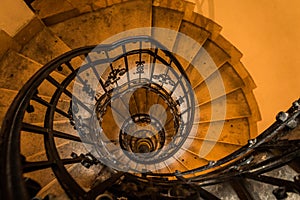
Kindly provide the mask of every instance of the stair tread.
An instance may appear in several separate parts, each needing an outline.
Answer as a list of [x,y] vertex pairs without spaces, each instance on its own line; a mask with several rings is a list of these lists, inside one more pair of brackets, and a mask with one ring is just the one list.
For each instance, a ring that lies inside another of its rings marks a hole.
[[[166,8],[158,7],[153,7],[152,10],[152,27],[154,27],[152,30],[151,36],[165,46],[167,50],[168,49],[170,50],[172,49],[175,42],[177,36],[177,32],[179,28],[184,15],[184,13],[183,12],[179,12],[175,10],[171,10]],[[159,30],[155,29],[155,27],[168,29],[167,30],[163,30],[159,29]],[[174,30],[174,32],[170,32],[169,30]],[[160,20],[163,19],[165,20]]]
[[228,183],[224,182],[226,183],[221,183],[217,185],[204,186],[203,189],[204,189],[209,192],[215,195],[221,199],[228,199],[232,200],[239,199],[238,197],[231,186]]
[[46,197],[46,196],[50,194],[50,196],[54,196],[55,199],[64,200],[70,199],[69,198],[62,188],[57,179],[53,179],[45,185],[43,187],[37,194],[36,196],[42,198],[42,199]]
[[206,159],[202,158],[201,158],[196,154],[195,154],[191,151],[184,149],[180,151],[183,151],[181,155],[180,156],[176,156],[177,158],[181,163],[182,166],[182,164],[186,166],[186,168],[190,170],[195,168],[203,166],[208,164],[208,161]]
[[195,122],[196,121],[202,122],[205,121],[211,121],[209,120],[215,121],[227,119],[230,119],[245,116],[243,117],[247,117],[251,116],[251,113],[247,100],[244,95],[243,91],[240,89],[231,93],[207,103],[199,106],[199,108],[200,116],[196,116]]
[[[21,149],[21,154],[25,156],[26,157],[26,161],[29,162],[35,162],[44,161],[48,161],[47,154],[46,156],[46,151],[44,149],[40,149],[40,151],[38,152],[34,152],[30,154],[29,152],[25,152],[27,151],[23,149]],[[65,145],[67,145],[69,142],[65,143],[61,143],[56,145],[56,147],[59,151],[59,149],[63,149]],[[42,142],[41,144],[42,148],[44,145]],[[34,140],[39,139],[35,137],[34,139],[33,137]],[[25,143],[24,145],[26,145]]]
[[0,126],[2,126],[2,122],[8,109],[10,105],[13,101],[18,92],[14,90],[10,90],[2,88],[0,88],[0,124],[1,122]]
[[[98,0],[84,0],[86,1],[78,0],[71,0],[73,1],[69,1],[72,6],[79,10],[80,13],[90,12],[93,11],[103,8],[107,7],[109,5],[113,4],[115,2],[111,2],[113,0],[108,1]],[[112,3],[110,4],[108,3]]]
[[[45,120],[45,116],[47,108],[47,107],[35,101],[31,100],[30,103],[30,105],[32,105],[35,111],[30,113],[26,112],[25,113],[23,121],[23,122],[30,123],[35,123],[42,122]],[[66,113],[68,113],[68,111],[70,104],[69,102],[61,100],[59,100],[57,105],[56,108],[58,108],[65,112]],[[60,114],[57,112],[55,112],[54,115],[54,120],[58,120],[69,119],[67,117]]]
[[60,13],[72,10],[74,8],[70,2],[65,0],[61,1],[53,0],[35,0],[31,5],[39,16],[41,19],[46,18],[51,16],[56,15]]
[[185,18],[184,19],[191,22],[196,25],[202,28],[203,28],[211,33],[210,37],[211,39],[215,39],[220,33],[222,29],[222,27],[210,19],[205,17],[202,15],[198,13],[193,12],[192,15]]
[[[26,157],[31,157],[29,158],[31,159],[26,161],[34,161],[47,160],[46,154],[42,155],[41,152],[45,153],[44,140],[44,135],[42,134],[34,133],[25,131],[21,131],[21,154],[25,156]],[[78,147],[78,142],[74,142],[70,140],[54,137],[55,139],[55,144],[57,149],[58,147],[62,153],[64,150],[66,145],[77,145]],[[69,157],[71,153],[72,152],[68,152],[66,156],[65,154],[62,158]],[[34,143],[31,141],[35,141]]]
[[[8,89],[0,88],[2,97],[0,103],[1,114],[0,116],[1,122],[7,110],[18,92],[17,91]],[[44,115],[40,115],[39,111],[40,112],[44,113],[46,107],[36,102],[31,101],[31,106],[32,104],[36,112],[30,113],[30,114],[26,112],[24,118],[24,122],[30,123],[39,122],[43,122],[43,119]],[[58,104],[58,108],[64,110],[68,109],[69,103],[69,101],[67,101],[60,99]],[[45,100],[49,102],[51,97],[43,96],[39,96],[41,97]],[[56,118],[57,121],[60,118]]]
[[[226,63],[226,64],[219,68],[219,70],[210,75],[208,78],[194,88],[195,93],[198,103],[198,104],[202,104],[217,98],[221,96],[223,96],[236,90],[242,88],[247,87],[243,81],[230,64]],[[224,90],[219,88],[223,83]],[[189,77],[194,76],[193,74],[189,74]],[[210,91],[213,92],[211,95]]]
[[[41,66],[41,65],[27,58],[16,52],[10,50],[2,60],[0,64],[0,87],[3,88],[14,90],[20,90],[23,86],[32,76],[32,75],[36,73]],[[18,81],[16,82],[15,80],[17,77]],[[15,83],[13,84],[10,83]]]
[[[57,130],[58,131],[63,132],[76,136],[78,136],[78,133],[77,132],[70,123],[69,119],[65,119],[67,120],[54,120],[53,123],[53,130]],[[31,124],[37,126],[41,127],[44,127],[44,123],[42,122],[38,122],[40,123],[33,123]]]
[[172,51],[175,55],[181,64],[184,70],[185,69],[186,69],[197,53],[209,36],[210,34],[209,32],[203,29],[196,26],[188,21],[182,20],[181,23],[179,30],[179,34],[178,34]]
[[[59,138],[55,137],[54,139],[56,146],[58,146],[57,150],[60,157],[60,159],[71,159],[71,153],[74,152],[78,154],[79,156],[82,152],[84,154],[88,153],[88,151],[83,143],[71,141],[67,139]],[[64,145],[59,145],[59,144],[63,144]]]
[[[48,158],[44,155],[40,155],[37,153],[41,152],[45,152],[44,143],[44,136],[40,134],[38,134],[22,131],[20,135],[21,140],[20,145],[20,150],[21,154],[25,156],[25,157],[29,157],[36,154],[39,159],[35,160],[37,161],[42,159],[46,159]],[[29,161],[33,161],[32,159]],[[34,143],[32,142],[33,140],[34,142]]]
[[71,50],[67,45],[62,42],[59,38],[55,36],[46,28],[44,28],[44,29],[33,37],[28,43],[24,45],[21,51],[22,54],[35,60],[40,63],[44,65],[53,59],[66,52],[70,50]]
[[24,177],[30,178],[37,181],[41,186],[42,187],[46,186],[47,184],[53,180],[57,179],[56,178],[51,168],[48,168],[46,169],[35,171],[28,173],[24,173]]
[[12,50],[19,51],[21,48],[21,46],[15,41],[14,40],[12,37],[3,30],[0,30],[0,41],[1,45],[0,50],[0,59],[2,58],[9,49],[14,49]]
[[206,40],[203,46],[203,47],[209,55],[213,60],[217,67],[219,67],[221,66],[228,61],[230,61],[230,56],[226,50],[227,49],[223,49],[219,46],[213,41],[209,39],[207,40]]
[[218,46],[220,46],[220,48],[224,49],[231,58],[230,61],[230,63],[235,64],[233,63],[239,62],[239,61],[242,57],[242,53],[226,39],[222,35],[218,35],[218,36],[215,41]]
[[[91,45],[96,45],[108,38],[116,34],[130,29],[144,27],[151,27],[151,0],[145,1],[130,1],[108,7],[100,10],[96,12],[88,13],[78,16],[57,24],[50,27],[53,32],[59,37],[69,46],[73,48]],[[145,13],[150,13],[146,15]]]
[[[214,140],[214,141],[230,143],[230,144],[243,145],[247,144],[247,143],[250,138],[250,136],[249,123],[247,118],[242,118],[240,119],[233,119],[224,121],[220,121],[204,123],[198,124],[198,130],[196,135],[190,137],[196,137],[200,139],[207,140]],[[209,134],[208,130],[210,130]]]
[[214,142],[208,141],[195,140],[189,139],[187,140],[191,140],[191,144],[189,148],[188,149],[193,152],[199,155],[200,158],[203,158],[210,161],[216,161],[221,159],[232,153],[242,147],[241,145],[237,145]]
[[154,0],[153,2],[153,6],[156,7],[166,8],[178,11],[184,11],[184,7],[185,1],[183,0]]
[[194,74],[190,79],[192,87],[194,87],[205,80],[207,78],[212,74],[218,70],[222,65],[226,63],[229,59],[228,55],[222,50],[214,44],[208,40],[207,39],[205,43],[203,46],[198,52],[188,67],[187,66],[186,73],[189,74]]

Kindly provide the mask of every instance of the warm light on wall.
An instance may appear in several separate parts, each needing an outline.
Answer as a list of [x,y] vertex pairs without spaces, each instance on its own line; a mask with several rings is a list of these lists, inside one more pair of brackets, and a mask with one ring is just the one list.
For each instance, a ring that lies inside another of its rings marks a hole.
[[275,120],[276,113],[290,106],[293,101],[299,98],[300,94],[300,83],[299,79],[300,69],[300,59],[299,55],[300,49],[300,8],[300,2],[297,0],[284,1],[280,0],[245,0],[241,1],[237,0],[214,0],[215,10],[215,20],[223,27],[222,34],[243,53],[242,61],[252,76],[257,86],[254,91],[261,113],[262,121],[258,123],[259,133],[266,128]]

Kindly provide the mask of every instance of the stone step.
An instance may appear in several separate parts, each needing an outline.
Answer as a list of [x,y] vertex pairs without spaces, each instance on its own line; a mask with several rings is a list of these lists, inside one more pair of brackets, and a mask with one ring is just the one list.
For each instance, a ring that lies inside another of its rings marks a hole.
[[[73,0],[68,2],[70,3],[70,4],[78,10],[79,10],[80,13],[85,13],[95,11],[108,6],[112,5],[119,2],[116,1],[118,0],[101,1],[103,0],[88,0],[84,1],[80,0]],[[121,0],[118,1],[121,2]]]
[[[143,1],[136,0],[138,1],[131,1],[125,2],[121,4],[117,4],[101,9],[96,12],[88,13],[72,18],[57,24],[50,27],[52,31],[68,45],[72,48],[74,48],[91,45],[98,45],[106,39],[114,35],[130,29],[144,27],[151,27],[151,11],[152,9],[151,0]],[[150,35],[150,29],[138,34]]]
[[33,179],[34,180],[38,182],[41,186],[42,187],[46,186],[48,183],[56,179],[56,178],[51,168],[47,168],[47,169],[40,170],[28,173],[23,173],[24,177]]
[[[256,122],[262,119],[261,118],[257,103],[254,96],[252,91],[253,87],[246,79],[241,77],[238,71],[236,71],[236,67],[233,66],[227,62],[221,67],[204,80],[197,85],[194,89],[196,97],[197,102],[200,106],[216,99],[222,98],[222,94],[229,94],[234,92],[238,90],[241,90],[247,102],[248,106],[248,110],[251,109],[251,116],[249,116],[249,123],[251,120],[250,126],[251,138],[255,138],[257,135],[257,129]],[[189,73],[189,77],[192,77],[192,81],[193,79],[196,84],[197,77],[196,71],[192,69],[192,73]],[[236,101],[237,105],[240,103]]]
[[153,0],[153,6],[155,7],[159,7],[166,8],[182,12],[184,12],[186,8],[187,4],[188,4],[190,3],[184,0]]
[[71,156],[72,152],[74,152],[79,155],[82,153],[85,154],[89,152],[86,147],[83,143],[79,142],[72,141],[67,139],[59,138],[56,137],[55,139],[55,143],[56,145],[61,143],[65,144],[63,148],[59,148],[58,151],[58,152],[60,159],[69,159],[73,158]]
[[47,196],[49,196],[49,200],[57,200],[55,199],[64,200],[68,200],[69,198],[62,188],[57,179],[54,179],[51,181],[40,190],[36,195],[37,198],[39,198],[43,199]]
[[37,0],[32,3],[32,6],[38,16],[48,25],[52,25],[63,21],[80,15],[81,14],[92,12],[124,2],[129,1],[127,0],[88,0],[84,1],[76,0],[69,1],[69,0],[60,1],[60,2],[53,0],[49,0],[43,1]]
[[[47,108],[49,108],[35,101],[31,100],[29,104],[33,107],[34,111],[29,113],[29,112],[26,111],[24,117],[23,122],[30,123],[39,123],[44,122],[46,116]],[[56,107],[57,108],[64,112],[67,115],[70,105],[70,101],[64,100],[65,99],[60,99]],[[57,121],[64,120],[68,120],[67,116],[66,116],[61,114],[56,111],[54,114],[54,120]],[[46,97],[42,98],[48,102],[50,102],[50,98],[48,97]]]
[[[45,169],[39,170],[31,172],[25,173],[24,172],[24,177],[33,178],[31,179],[35,180],[43,187],[50,183],[52,181],[56,179],[56,178],[51,168],[47,168]],[[60,144],[56,144],[56,147],[58,152],[62,159],[63,158],[71,158],[69,154],[73,152],[67,151],[65,150],[68,149],[73,145],[69,143],[71,142],[66,142],[59,145]],[[47,161],[47,158],[45,154],[45,151],[41,151],[40,153],[36,153],[30,156],[28,161],[34,162],[35,161]],[[66,165],[65,167],[70,169],[70,165]],[[28,145],[27,143],[28,146],[30,146],[30,140]],[[76,150],[76,147],[74,147],[74,150]],[[34,137],[35,140],[38,138]]]
[[123,2],[132,1],[136,1],[134,0],[104,0],[106,1],[100,0],[88,0],[84,1],[78,0],[73,0],[69,2],[71,4],[81,12],[79,13],[84,13],[89,12],[96,11],[103,8],[115,5],[115,4],[119,4]]
[[256,100],[252,89],[248,88],[243,88],[244,94],[247,100],[249,107],[249,108],[251,111],[251,117],[248,118],[250,124],[249,129],[250,127],[250,133],[251,139],[255,138],[257,137],[259,133],[257,127],[257,122],[261,120],[261,115],[259,110],[258,105]]
[[179,30],[179,34],[178,34],[172,51],[181,64],[184,70],[185,69],[186,71],[186,69],[192,61],[209,36],[211,34],[207,31],[187,21],[183,20],[182,19],[181,24]]
[[[151,101],[150,103],[149,100],[155,101],[154,97],[153,99],[150,98],[146,100],[146,96],[148,92],[146,89],[140,89],[138,90],[133,93],[135,101],[137,108],[137,113],[143,113],[148,114],[150,110],[146,108],[149,106],[147,105],[151,105]],[[129,105],[131,106],[131,102]],[[156,100],[158,98],[157,96]]]
[[[197,30],[206,29],[207,33],[205,37],[210,39],[202,39],[203,48],[197,54],[195,48],[192,48],[191,53],[191,57],[189,58],[195,66],[199,67],[198,70],[187,62],[187,61],[179,56],[176,56],[186,70],[193,87],[195,87],[197,99],[199,104],[210,101],[219,97],[220,97],[221,93],[230,93],[239,88],[243,88],[244,94],[247,100],[253,116],[249,117],[251,135],[251,139],[257,136],[257,129],[256,122],[261,119],[258,109],[256,101],[253,96],[252,89],[255,88],[255,84],[247,71],[239,60],[241,58],[242,54],[223,37],[219,34],[221,30],[220,26],[208,19],[194,12],[191,18],[184,17],[183,23],[186,21],[190,21],[191,26]],[[217,77],[218,72],[221,72],[221,76],[224,81],[225,91],[220,90],[220,82]],[[209,64],[205,69],[201,66]],[[209,94],[209,88],[213,93]],[[200,62],[206,60],[203,64]],[[187,48],[186,52],[190,52]],[[206,49],[208,53],[205,53]],[[199,85],[196,88],[195,85]],[[205,80],[207,80],[207,85]]]
[[[13,37],[8,36],[4,31],[1,31],[0,40],[4,43],[0,50],[0,57],[9,50],[17,52],[34,61],[42,65],[44,65],[58,56],[70,50],[72,50],[65,44],[46,27],[41,20],[35,17]],[[65,67],[64,69],[57,72],[64,74],[68,74]]]
[[71,125],[69,120],[63,120],[59,121],[54,121],[53,126],[53,130],[68,134],[74,136],[80,137],[80,136],[79,132],[76,129],[75,130],[73,125]]
[[[192,12],[196,4],[187,1],[181,0],[153,0],[152,17],[152,37],[161,43],[170,51],[172,51],[174,45],[177,39],[177,33],[184,17],[192,16]],[[166,30],[156,29],[157,28],[162,28]]]
[[189,170],[194,168],[203,166],[208,164],[208,161],[205,159],[201,158],[196,154],[188,149],[182,148],[171,158],[164,162],[168,166],[157,170],[157,173],[167,173],[174,172],[177,170],[181,172]]
[[[26,157],[26,161],[31,162],[44,161],[48,161],[45,148],[44,143],[44,135],[40,134],[37,134],[29,132],[22,131],[21,134],[21,154]],[[59,151],[63,151],[64,147],[69,144],[69,141],[66,141],[62,142],[56,143],[56,147]]]
[[[216,99],[212,101],[199,106],[199,110],[200,116],[196,116],[195,121],[197,121],[200,123],[209,122],[214,121],[227,120],[246,117],[250,117],[251,115],[251,111],[249,107],[249,105],[245,96],[242,90],[240,89],[221,97]],[[213,112],[215,114],[212,116]]]
[[[0,104],[0,111],[1,109],[0,116],[1,123],[9,107],[13,101],[18,92],[17,91],[3,88],[0,88],[1,93]],[[26,111],[24,118],[24,122],[30,123],[34,123],[43,122],[44,114],[45,116],[46,107],[42,106],[38,103],[31,100],[31,104],[34,108],[34,113],[27,113]],[[69,108],[69,101],[66,100],[68,99],[60,99],[57,107],[67,113],[67,112]],[[51,97],[47,96],[39,95],[39,97],[48,102],[50,102]],[[56,119],[66,119],[61,116],[56,116],[55,120]]]
[[250,139],[250,135],[249,122],[247,118],[241,118],[239,119],[234,119],[223,121],[210,122],[206,123],[202,123],[197,125],[197,133],[189,138],[191,139],[195,138],[205,140],[210,140],[222,142],[237,145],[242,145],[240,146],[246,145],[249,139]]
[[29,41],[24,45],[21,51],[22,54],[34,60],[43,65],[44,65],[49,62],[55,58],[68,51],[72,50],[65,44],[47,28],[46,27],[38,33]]
[[214,40],[214,39],[218,37],[222,29],[222,27],[210,19],[205,17],[202,15],[198,13],[193,12],[192,14],[184,17],[184,20],[188,21],[198,26],[199,27],[204,29],[210,32],[210,39]]
[[0,30],[0,41],[1,45],[0,50],[0,59],[2,59],[2,58],[6,53],[9,49],[14,49],[12,50],[19,51],[21,49],[21,45],[19,44],[15,41],[14,40],[11,36],[4,31],[2,30]]
[[219,47],[212,41],[210,40],[206,40],[203,46],[199,51],[189,66],[186,70],[187,75],[188,74],[192,74],[196,75],[190,78],[191,84],[194,88],[194,86],[199,84],[217,70],[229,60],[230,58],[225,51],[224,51]]
[[[179,28],[184,15],[184,13],[169,9],[160,7],[153,7],[152,10],[152,32],[151,34],[154,39],[158,41],[166,47],[166,49],[172,50],[170,49],[172,49],[175,42],[177,36],[177,32]],[[167,31],[156,30],[155,27],[163,28],[168,29]],[[169,32],[168,30],[172,30],[175,32]]]
[[[0,66],[0,88],[2,88],[19,91],[28,80],[41,68],[40,64],[14,51],[10,50],[9,50],[6,54],[1,61]],[[16,79],[18,80],[16,83]]]
[[229,155],[235,151],[242,147],[243,146],[230,144],[225,143],[212,141],[196,139],[189,139],[186,141],[189,142],[188,140],[191,140],[190,147],[187,149],[192,152],[193,152],[199,156],[201,158],[203,158],[210,161],[216,161]]
[[[44,135],[25,131],[21,131],[21,154],[25,156],[27,161],[32,161],[30,162],[47,160],[44,144]],[[83,153],[87,153],[84,147],[83,143],[72,140],[54,137],[56,147],[61,158],[70,158],[70,156],[73,151],[78,154]],[[73,136],[79,137],[78,132],[71,126],[69,121],[54,121],[53,126],[53,130]],[[43,123],[34,123],[35,126],[43,127]],[[36,141],[33,144],[32,141]]]
[[[220,66],[219,70],[210,75],[209,77],[194,88],[195,93],[198,104],[201,104],[214,100],[214,99],[234,91],[241,88],[247,87],[241,78],[234,69],[228,62],[221,67]],[[196,76],[193,74],[188,74],[189,78],[190,77]],[[224,89],[223,89],[219,87],[223,85]]]
[[43,0],[36,0],[31,4],[33,8],[39,17],[47,24],[52,24],[57,23],[63,20],[79,15],[80,13],[70,2],[65,0],[61,1],[49,0],[41,1]]
[[[13,101],[16,96],[18,92],[14,90],[4,89],[6,88],[0,88],[0,122],[2,127],[2,123],[6,113],[9,107]],[[1,130],[1,127],[0,128]]]
[[[6,54],[1,61],[0,66],[1,71],[0,74],[1,79],[0,82],[0,88],[3,88],[18,91],[22,88],[29,79],[33,77],[33,75],[43,66],[34,60],[12,50],[9,50]],[[48,96],[52,96],[56,88],[48,82],[49,83],[44,83],[39,86],[38,90],[40,95]],[[65,78],[65,76],[55,71],[53,71],[50,75],[59,82],[62,82]],[[16,78],[18,81],[16,82]]]
[[[243,146],[237,145],[220,142],[198,139],[190,139],[188,138],[186,142],[191,144],[189,145],[191,146],[183,147],[171,158],[163,162],[166,166],[156,171],[159,173],[172,173],[177,170],[182,172],[200,167],[206,165],[211,161],[215,161],[220,159],[232,153]],[[193,176],[192,174],[185,178]],[[202,147],[204,150],[201,151]]]
[[[24,137],[24,133],[22,133],[21,149],[21,153],[25,156],[27,161],[33,162],[40,161],[47,161],[46,153],[44,147],[43,136],[35,134],[29,133]],[[55,138],[55,148],[57,149],[60,159],[66,159],[71,158],[71,153],[74,152],[80,155],[81,153],[85,154],[89,152],[85,148],[82,143],[78,142],[73,142],[69,140],[59,138]],[[43,188],[50,183],[56,180],[56,178],[50,167],[46,169],[40,170],[27,173],[24,174],[24,177],[33,178],[31,179],[35,180],[40,183]],[[73,164],[65,165],[66,169],[70,172],[75,167],[81,166],[85,169],[80,163],[78,164]],[[35,141],[34,145],[36,145],[35,148],[32,148],[32,143],[33,139]],[[89,177],[87,176],[85,180]],[[85,174],[87,173],[82,173]]]

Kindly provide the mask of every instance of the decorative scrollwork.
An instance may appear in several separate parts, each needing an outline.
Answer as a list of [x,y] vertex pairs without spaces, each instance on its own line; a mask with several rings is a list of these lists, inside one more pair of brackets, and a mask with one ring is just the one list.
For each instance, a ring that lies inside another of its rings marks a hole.
[[144,72],[144,67],[145,61],[136,61],[136,72],[134,73],[139,74],[143,74]]
[[168,84],[172,86],[175,86],[175,82],[171,79],[169,75],[165,74],[162,74],[158,75],[153,75],[153,79],[155,79],[164,84]]
[[84,85],[82,89],[82,90],[88,94],[91,98],[93,100],[95,96],[95,90],[92,89],[90,85],[89,83],[88,85],[88,80],[86,80],[84,81]]
[[108,78],[105,83],[104,86],[107,87],[112,84],[117,82],[120,78],[122,76],[126,73],[126,69],[124,68],[121,69],[119,68],[112,70],[109,74]]
[[177,104],[180,105],[184,102],[184,99],[181,95],[176,101]]
[[68,113],[70,117],[69,120],[70,124],[75,128],[73,129],[76,129],[75,125],[75,121],[73,113],[75,114],[78,113],[79,109],[77,105],[75,103],[72,108],[72,99],[70,102],[69,110],[68,108]]
[[81,158],[81,164],[86,168],[90,168],[91,166],[100,164],[100,163],[90,152],[85,154],[82,154],[82,153],[79,155],[74,152],[73,153],[72,151],[71,156],[73,159],[80,158]]

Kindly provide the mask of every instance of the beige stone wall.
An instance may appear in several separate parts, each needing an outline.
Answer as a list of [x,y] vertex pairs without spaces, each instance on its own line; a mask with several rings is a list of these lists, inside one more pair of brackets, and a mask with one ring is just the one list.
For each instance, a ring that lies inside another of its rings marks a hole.
[[15,36],[17,32],[29,22],[34,16],[34,15],[24,2],[25,1],[19,0],[1,0],[0,3],[0,30],[3,30],[11,36]]

